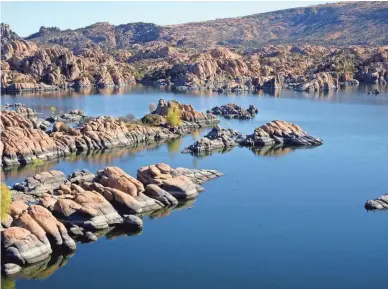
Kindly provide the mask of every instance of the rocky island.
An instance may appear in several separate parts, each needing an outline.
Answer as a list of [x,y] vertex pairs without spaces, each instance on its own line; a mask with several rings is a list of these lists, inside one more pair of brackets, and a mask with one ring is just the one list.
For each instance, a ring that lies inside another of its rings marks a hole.
[[[42,124],[38,119],[29,119],[19,111],[7,110],[2,111],[0,124],[2,141],[0,147],[3,166],[8,166],[31,163],[36,159],[48,160],[67,156],[75,152],[100,150],[118,147],[123,147],[153,141],[160,141],[177,138],[200,127],[212,127],[220,121],[213,115],[196,111],[191,105],[186,105],[176,102],[167,102],[160,100],[155,110],[151,114],[147,115],[139,122],[129,122],[119,118],[104,116],[89,119],[79,127],[71,127],[60,121],[55,122],[51,131],[44,131],[48,127]],[[166,123],[166,118],[169,108],[173,105],[178,107],[179,117],[182,122],[178,127],[172,127]],[[67,115],[78,119],[83,117],[83,113],[77,110]],[[58,119],[63,120],[64,115],[60,115]],[[23,108],[23,112],[28,109]]]
[[365,204],[365,209],[368,210],[383,210],[388,209],[388,194],[385,194],[373,200],[368,200]]
[[11,191],[13,201],[10,206],[8,214],[2,223],[2,270],[7,274],[13,274],[19,272],[23,266],[31,265],[49,258],[53,251],[62,252],[70,252],[76,249],[75,239],[97,240],[98,231],[114,226],[124,226],[134,231],[142,229],[143,225],[141,215],[151,213],[167,207],[174,207],[178,205],[178,201],[195,198],[203,189],[200,185],[209,180],[223,175],[215,170],[206,170],[178,168],[174,169],[164,163],[158,163],[138,169],[137,178],[128,175],[118,167],[107,167],[94,174],[86,170],[78,171],[66,177],[64,173],[59,171],[43,172],[14,185]]
[[237,131],[230,129],[223,129],[219,126],[213,128],[207,135],[183,150],[183,153],[191,153],[197,155],[208,154],[214,151],[223,150],[237,145],[251,147],[275,146],[294,147],[306,147],[319,146],[324,142],[320,139],[310,135],[297,125],[284,121],[275,120],[255,129],[253,134],[244,136]]

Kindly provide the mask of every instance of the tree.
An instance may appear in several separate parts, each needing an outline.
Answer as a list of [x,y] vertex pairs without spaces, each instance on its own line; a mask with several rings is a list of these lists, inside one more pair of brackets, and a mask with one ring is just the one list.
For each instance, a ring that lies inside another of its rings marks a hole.
[[2,221],[6,219],[7,214],[8,214],[10,209],[10,205],[12,201],[11,194],[11,192],[5,183],[2,183],[1,186],[1,219]]
[[181,116],[181,112],[179,106],[176,104],[172,104],[168,109],[166,120],[171,126],[180,126],[182,123]]
[[50,108],[51,114],[53,117],[55,115],[56,111],[57,110],[55,106],[51,106]]

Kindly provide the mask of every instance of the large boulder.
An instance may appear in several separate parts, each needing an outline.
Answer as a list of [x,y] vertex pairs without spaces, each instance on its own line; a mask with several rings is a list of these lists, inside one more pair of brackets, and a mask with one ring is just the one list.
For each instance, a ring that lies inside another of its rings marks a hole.
[[52,252],[50,245],[39,240],[39,238],[28,230],[20,227],[12,227],[5,229],[1,232],[2,246],[2,262],[4,266],[5,273],[15,273],[15,266],[12,266],[12,264],[16,264],[16,271],[20,270],[20,266],[31,264],[41,261],[49,257]]
[[58,247],[62,249],[72,251],[76,249],[76,245],[74,241],[68,234],[66,227],[54,217],[50,211],[42,206],[36,205],[31,205],[28,209],[28,213],[41,227],[45,232],[54,247]]
[[203,190],[199,185],[208,180],[223,175],[218,172],[213,170],[193,170],[182,168],[173,169],[169,166],[162,163],[157,163],[157,164],[144,167],[138,169],[137,176],[138,180],[142,182],[145,185],[153,184],[158,186],[169,193],[174,197],[178,199],[189,199],[197,196],[199,191]]
[[95,230],[107,228],[108,226],[122,223],[122,218],[108,201],[100,194],[94,191],[87,191],[76,185],[72,185],[72,196],[66,197],[66,196],[58,198],[57,202],[54,204],[53,208],[54,212],[61,215],[67,222]]
[[41,197],[43,193],[50,192],[59,188],[63,184],[67,181],[66,175],[60,171],[53,170],[51,171],[39,173],[32,177],[27,178],[24,182],[20,183],[16,183],[13,187],[13,191],[14,190],[37,197]]
[[155,210],[164,206],[156,199],[150,198],[143,194],[144,190],[144,186],[140,181],[125,173],[124,171],[117,167],[108,167],[103,170],[99,171],[96,180],[98,182],[105,187],[98,190],[110,201],[115,201],[120,204],[125,205],[130,209],[138,213]]

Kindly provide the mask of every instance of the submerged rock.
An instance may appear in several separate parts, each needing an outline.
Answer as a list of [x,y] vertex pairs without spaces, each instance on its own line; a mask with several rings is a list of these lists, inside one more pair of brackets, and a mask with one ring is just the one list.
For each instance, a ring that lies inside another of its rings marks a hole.
[[373,200],[368,200],[365,205],[365,208],[368,210],[381,210],[388,209],[388,194],[385,194]]

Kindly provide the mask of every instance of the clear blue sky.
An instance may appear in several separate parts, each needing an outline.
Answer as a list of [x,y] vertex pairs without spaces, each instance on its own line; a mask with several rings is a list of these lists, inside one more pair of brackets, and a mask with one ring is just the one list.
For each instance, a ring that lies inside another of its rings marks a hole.
[[1,22],[10,24],[12,30],[24,37],[38,31],[41,26],[55,26],[61,29],[73,29],[87,26],[96,22],[109,22],[115,25],[141,21],[155,23],[160,25],[175,24],[189,22],[209,20],[228,17],[235,17],[271,11],[326,3],[331,1],[288,1],[280,2],[276,1],[266,2],[151,2],[5,2],[1,1]]

